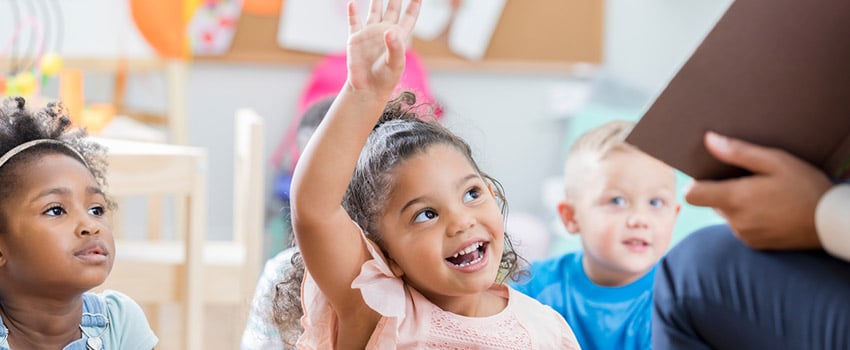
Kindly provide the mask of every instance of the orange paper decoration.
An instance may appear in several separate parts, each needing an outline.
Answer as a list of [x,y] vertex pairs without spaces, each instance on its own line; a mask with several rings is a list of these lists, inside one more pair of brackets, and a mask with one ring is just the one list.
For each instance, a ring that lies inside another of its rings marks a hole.
[[186,7],[183,1],[167,0],[129,0],[132,18],[143,37],[156,51],[161,56],[167,58],[185,58],[189,56],[188,38],[186,33],[187,17],[185,13]]

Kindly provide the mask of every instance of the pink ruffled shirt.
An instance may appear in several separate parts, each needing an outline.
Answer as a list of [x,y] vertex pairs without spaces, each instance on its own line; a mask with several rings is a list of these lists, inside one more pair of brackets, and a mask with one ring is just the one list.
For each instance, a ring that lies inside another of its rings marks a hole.
[[[549,307],[503,284],[494,284],[488,291],[509,300],[507,307],[498,314],[487,317],[466,317],[442,310],[394,275],[390,270],[379,250],[367,239],[367,247],[374,258],[363,264],[360,274],[352,283],[352,287],[360,289],[365,303],[382,316],[371,336],[365,349],[579,349],[578,341],[562,316]],[[329,302],[321,292],[308,272],[305,276],[302,292],[304,315],[301,321],[305,331],[297,342],[298,349],[332,349],[336,338],[336,316]]]

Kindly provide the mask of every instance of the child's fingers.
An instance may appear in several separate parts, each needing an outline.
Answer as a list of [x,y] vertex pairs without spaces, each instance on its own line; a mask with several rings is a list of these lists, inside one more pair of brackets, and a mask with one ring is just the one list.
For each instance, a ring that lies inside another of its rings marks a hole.
[[399,37],[399,33],[395,30],[388,30],[384,36],[385,43],[387,47],[387,65],[394,70],[400,71],[404,69],[405,62],[404,51],[404,41]]
[[389,0],[386,10],[383,15],[383,22],[396,23],[399,19],[401,8],[401,0]]
[[366,19],[366,24],[372,24],[380,22],[382,20],[383,4],[383,0],[370,0],[370,9]]
[[356,9],[356,5],[355,0],[350,0],[347,5],[348,7],[349,36],[361,30],[362,28],[362,24],[359,17]]
[[399,23],[402,29],[406,33],[411,33],[415,25],[420,11],[421,5],[421,0],[411,0],[407,7],[404,15],[401,19]]
[[743,168],[757,174],[765,174],[772,173],[785,162],[785,156],[782,152],[775,149],[757,145],[744,141],[720,135],[713,132],[708,132],[705,136],[705,144],[710,153],[723,162]]

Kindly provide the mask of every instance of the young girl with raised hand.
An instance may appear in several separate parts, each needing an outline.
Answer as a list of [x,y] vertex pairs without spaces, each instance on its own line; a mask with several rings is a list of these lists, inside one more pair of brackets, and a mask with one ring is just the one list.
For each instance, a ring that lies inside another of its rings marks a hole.
[[112,267],[115,250],[109,213],[110,203],[104,192],[105,152],[102,147],[84,138],[85,133],[82,129],[69,130],[70,122],[60,105],[53,104],[35,113],[27,111],[23,97],[5,99],[0,106],[0,350],[17,349],[119,350],[132,349],[152,349],[157,342],[140,307],[126,295],[112,291],[96,294],[85,292],[105,281]]
[[408,93],[384,107],[404,68],[404,46],[418,16],[420,0],[413,0],[402,14],[401,0],[390,0],[384,12],[382,0],[373,0],[365,24],[358,17],[353,4],[349,2],[348,78],[325,119],[311,139],[295,171],[292,195],[292,215],[296,238],[307,268],[303,289],[304,331],[297,343],[301,349],[410,349],[433,348],[545,349],[579,348],[573,334],[563,318],[551,309],[511,289],[501,282],[515,271],[516,258],[505,234],[499,185],[480,170],[472,158],[468,144],[438,124],[416,118],[411,110],[416,98]]

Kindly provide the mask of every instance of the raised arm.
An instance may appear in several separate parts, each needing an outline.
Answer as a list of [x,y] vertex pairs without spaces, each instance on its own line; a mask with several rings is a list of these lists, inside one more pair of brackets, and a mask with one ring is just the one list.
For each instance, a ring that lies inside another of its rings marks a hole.
[[401,0],[390,0],[384,12],[382,0],[372,0],[365,24],[358,18],[353,1],[348,3],[349,23],[349,34],[347,58],[348,70],[347,80],[320,126],[310,140],[295,170],[292,187],[292,218],[295,235],[309,273],[330,301],[340,318],[340,341],[361,336],[343,337],[345,321],[342,316],[370,313],[372,321],[377,322],[377,315],[368,310],[358,290],[351,289],[350,285],[359,272],[363,262],[370,258],[357,228],[341,205],[342,200],[360,153],[368,136],[381,114],[404,69],[405,41],[415,24],[419,11],[420,0],[412,0],[402,14]]

